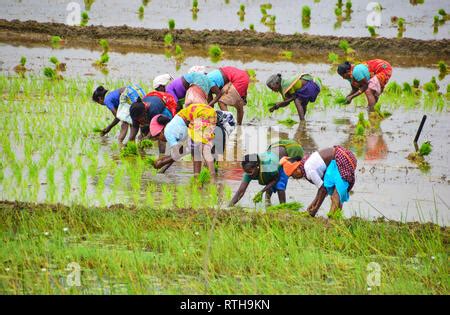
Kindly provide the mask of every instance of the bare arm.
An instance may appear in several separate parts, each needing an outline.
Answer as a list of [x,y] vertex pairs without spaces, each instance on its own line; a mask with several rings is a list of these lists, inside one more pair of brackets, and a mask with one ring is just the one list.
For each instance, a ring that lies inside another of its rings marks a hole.
[[229,204],[229,206],[234,206],[243,196],[244,195],[249,184],[248,182],[242,181],[237,191],[233,197]]
[[269,109],[270,112],[272,112],[282,107],[286,107],[288,105],[293,101],[295,100],[295,95],[294,95],[292,96],[291,96],[285,100],[276,104]]
[[327,192],[323,185],[318,190],[315,198],[312,202],[307,209],[308,212],[313,216],[314,216],[322,204],[324,200],[327,195]]
[[357,90],[356,87],[353,86],[351,87],[356,89],[356,91],[354,93],[352,89],[352,94],[348,95],[346,98],[348,103],[349,103],[353,100],[352,99],[362,94],[366,91],[368,87],[368,83],[366,79],[364,79],[359,83],[359,87]]
[[279,175],[277,175],[274,179],[269,182],[261,191],[261,193],[264,193],[270,190],[277,182],[279,178]]
[[157,160],[155,161],[154,166],[157,169],[159,169],[166,165],[174,162],[174,159],[170,156],[162,156]]
[[213,101],[210,101],[208,105],[212,107],[214,106],[214,104],[218,102],[222,95],[222,93],[221,89],[217,86],[214,86],[211,88],[211,92],[216,95],[215,96],[212,100]]

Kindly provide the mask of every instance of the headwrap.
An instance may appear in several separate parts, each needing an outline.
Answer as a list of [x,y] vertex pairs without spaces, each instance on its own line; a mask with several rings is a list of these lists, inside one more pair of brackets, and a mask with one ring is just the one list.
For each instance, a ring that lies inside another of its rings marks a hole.
[[152,137],[154,137],[161,133],[161,132],[164,128],[165,127],[156,120],[161,116],[163,116],[160,114],[153,117],[150,123],[150,133]]
[[153,88],[156,89],[160,86],[165,86],[169,84],[173,79],[173,77],[169,74],[163,74],[154,78],[153,83]]
[[198,65],[191,67],[188,72],[189,73],[197,72],[200,73],[206,73],[206,68],[205,66],[201,66]]
[[299,168],[302,172],[304,174],[305,174],[304,165],[306,161],[309,157],[309,155],[305,155],[301,160],[293,162],[289,161],[289,157],[284,157],[280,159],[280,165],[282,165],[283,169],[287,176],[291,176],[295,170]]

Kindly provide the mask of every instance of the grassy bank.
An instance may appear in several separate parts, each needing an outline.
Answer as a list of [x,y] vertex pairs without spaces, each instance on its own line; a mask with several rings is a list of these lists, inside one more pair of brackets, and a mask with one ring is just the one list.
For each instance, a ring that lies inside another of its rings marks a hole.
[[[266,214],[248,212],[241,210],[222,211],[208,210],[157,210],[117,206],[110,208],[101,208],[1,202],[0,207],[0,229],[2,245],[0,249],[0,294],[74,294],[78,293],[173,294],[179,293],[238,294],[449,294],[448,269],[448,229],[429,224],[380,222],[370,222],[355,218],[335,221],[307,218],[297,214],[280,211]],[[380,264],[380,286],[367,287],[367,278],[371,273],[367,265],[372,262]],[[75,282],[79,265],[81,286],[69,286]]]

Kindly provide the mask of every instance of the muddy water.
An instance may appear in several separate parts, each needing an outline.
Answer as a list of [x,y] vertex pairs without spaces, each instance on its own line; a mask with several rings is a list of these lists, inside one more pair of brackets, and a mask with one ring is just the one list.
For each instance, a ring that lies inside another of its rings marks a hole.
[[[233,134],[228,145],[229,150],[243,154],[254,152],[262,152],[271,141],[275,141],[279,138],[288,138],[295,139],[302,143],[306,152],[339,144],[351,147],[357,153],[358,167],[356,183],[349,202],[344,205],[345,216],[357,215],[367,218],[376,218],[382,216],[392,220],[427,221],[448,225],[450,218],[450,196],[449,192],[450,176],[450,160],[448,153],[450,127],[449,123],[450,113],[428,113],[428,119],[419,142],[429,140],[433,143],[433,153],[427,158],[432,168],[425,174],[405,158],[414,148],[412,141],[423,115],[419,112],[396,110],[394,115],[381,123],[380,128],[367,138],[367,142],[361,146],[355,147],[349,143],[349,133],[354,127],[358,110],[325,110],[311,112],[305,125],[298,124],[291,128],[281,127],[269,127],[271,121],[263,121],[250,126],[244,126],[242,130]],[[304,180],[291,180],[288,185],[287,192],[288,201],[299,201],[307,205],[314,199],[316,187]],[[239,186],[242,173],[238,162],[223,162],[219,178],[232,187],[234,193]],[[164,182],[168,180],[187,181],[191,172],[191,163],[180,163],[181,172],[179,167],[169,169],[166,175],[157,175],[155,180]],[[239,205],[253,208],[252,197],[263,187],[253,181]],[[317,215],[326,215],[330,205],[328,197]],[[258,132],[262,134],[258,145],[255,144],[254,135]],[[276,133],[274,137],[267,139],[268,130]],[[272,198],[273,205],[279,203],[275,194]],[[248,141],[250,133],[252,141]],[[257,205],[258,209],[264,206]]]
[[[176,60],[165,57],[163,50],[156,50],[151,53],[135,52],[124,53],[116,52],[110,52],[110,61],[108,65],[108,76],[91,65],[99,58],[100,52],[82,48],[69,48],[53,49],[43,46],[28,46],[20,45],[14,46],[0,42],[0,71],[14,74],[13,67],[17,65],[21,56],[27,56],[27,68],[30,69],[30,73],[41,74],[44,67],[49,66],[49,57],[54,56],[67,65],[67,70],[63,75],[70,77],[86,77],[118,79],[129,81],[141,81],[150,83],[155,76],[162,73],[169,73],[175,76],[179,76],[187,72],[192,65],[205,65],[208,71],[221,66],[229,65],[247,69],[255,69],[258,81],[264,82],[272,73],[282,73],[288,75],[295,75],[298,71],[312,73],[320,77],[325,85],[337,88],[348,88],[348,83],[340,78],[323,59],[313,59],[311,56],[290,61],[270,61],[239,57],[239,51],[230,51],[226,58],[217,63],[213,63],[208,57],[198,56],[199,50],[186,51],[184,61],[177,66]],[[438,71],[435,65],[424,63],[428,66],[414,66],[415,62],[411,60],[399,66],[393,62],[394,69],[392,79],[398,82],[412,82],[413,78],[419,78],[423,83],[429,81],[432,76],[438,76]],[[450,75],[438,82],[443,92],[450,81]]]
[[[96,0],[92,6],[89,15],[89,24],[109,26],[125,25],[150,28],[166,28],[168,19],[175,19],[177,28],[190,28],[195,30],[212,29],[239,30],[248,29],[250,24],[254,24],[256,30],[266,32],[270,29],[261,23],[262,16],[259,6],[269,1],[257,0],[245,0],[237,2],[216,0],[212,1],[199,0],[199,10],[195,21],[190,10],[192,4],[192,0],[153,0],[147,5],[143,19],[138,18],[137,10],[143,1],[137,0],[124,1],[118,0]],[[370,1],[362,0],[354,0],[350,19],[342,22],[340,26],[336,24],[337,20],[334,11],[336,1],[321,1],[317,3],[312,0],[297,1],[287,0],[279,0],[273,3],[273,8],[268,10],[268,14],[276,16],[276,31],[283,34],[290,34],[301,32],[318,35],[355,36],[369,36],[366,26],[366,20],[369,13],[366,8]],[[397,27],[391,23],[391,16],[403,17],[406,21],[406,30],[403,36],[420,39],[435,39],[450,38],[450,28],[448,24],[440,26],[437,33],[433,32],[433,17],[441,7],[450,12],[450,3],[438,0],[428,0],[422,5],[413,5],[407,0],[396,1],[384,0],[378,0],[384,9],[381,12],[381,25],[376,32],[384,37],[395,37],[397,33]],[[69,2],[79,2],[81,10],[85,10],[84,1],[54,0],[35,1],[31,0],[3,0],[0,18],[26,20],[35,20],[41,22],[65,22],[68,14],[66,7]],[[304,4],[310,6],[312,11],[310,28],[303,28],[301,20],[301,9]],[[245,20],[241,22],[237,13],[240,4],[245,4],[246,10]]]
[[[353,149],[359,153],[357,179],[353,195],[344,208],[345,216],[356,215],[372,219],[384,215],[390,220],[431,221],[447,226],[450,220],[450,197],[448,193],[450,175],[448,151],[450,129],[448,104],[443,113],[427,112],[428,118],[420,141],[431,140],[434,152],[427,159],[432,167],[428,173],[423,173],[405,157],[414,150],[412,141],[423,113],[417,110],[394,110],[393,116],[383,121],[379,130],[369,137],[365,146]],[[340,110],[314,110],[307,116],[308,124],[291,128],[281,126],[273,127],[274,121],[288,117],[289,112],[262,121],[246,120],[243,129],[233,134],[228,145],[230,150],[239,150],[241,154],[264,151],[267,145],[279,137],[298,139],[309,153],[316,149],[339,144],[348,145],[349,133],[353,128],[359,110],[350,107]],[[127,53],[111,52],[108,78],[146,81],[163,72],[170,72],[174,75],[179,75],[195,64],[206,64],[209,69],[224,65],[255,69],[259,80],[264,82],[268,75],[274,72],[293,74],[297,68],[319,75],[327,85],[339,88],[348,88],[346,83],[337,76],[329,72],[330,66],[323,62],[309,59],[305,62],[245,60],[236,59],[226,60],[214,64],[207,58],[189,54],[177,72],[174,60],[167,59],[162,53]],[[98,51],[75,48],[53,50],[47,47],[30,47],[1,44],[1,71],[10,73],[21,55],[26,55],[31,73],[41,73],[43,67],[48,65],[48,58],[53,55],[67,64],[66,76],[76,77],[81,76],[104,78],[103,74],[90,66],[99,55]],[[152,176],[147,172],[141,187],[150,182],[163,183],[187,183],[192,175],[191,162],[179,162],[163,175]],[[411,82],[415,76],[424,82],[438,74],[434,67],[418,67],[408,66],[394,68],[393,80]],[[299,181],[291,180],[288,186],[287,195],[289,201],[299,201],[307,205],[313,199],[316,192],[314,186],[303,180]],[[234,193],[238,187],[243,173],[237,160],[222,162],[218,184],[230,185]],[[269,129],[279,132],[272,140],[266,137],[256,146],[254,141],[248,143],[246,135],[260,133],[267,136]],[[250,200],[261,187],[253,182],[240,204],[247,207],[255,207]],[[102,144],[100,153],[109,152],[115,136],[111,134]],[[329,206],[327,198],[318,215],[325,215]],[[128,191],[121,191],[118,196],[125,200],[131,197]],[[443,88],[449,83],[448,77],[439,83]],[[45,200],[45,188],[42,188],[40,199]],[[275,195],[272,200],[275,205],[277,200]],[[56,182],[63,181],[57,175]],[[112,183],[106,182],[107,187]]]

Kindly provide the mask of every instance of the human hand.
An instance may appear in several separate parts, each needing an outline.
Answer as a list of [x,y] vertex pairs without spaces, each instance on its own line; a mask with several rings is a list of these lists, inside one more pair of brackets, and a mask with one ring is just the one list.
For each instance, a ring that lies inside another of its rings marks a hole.
[[280,105],[277,104],[273,105],[273,106],[269,108],[269,112],[272,112],[278,109],[280,107],[278,106]]
[[101,136],[105,136],[110,130],[108,128],[104,128],[106,129],[101,130],[100,134]]

